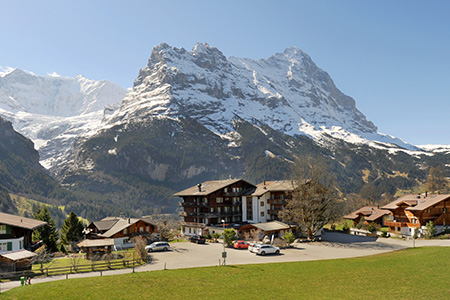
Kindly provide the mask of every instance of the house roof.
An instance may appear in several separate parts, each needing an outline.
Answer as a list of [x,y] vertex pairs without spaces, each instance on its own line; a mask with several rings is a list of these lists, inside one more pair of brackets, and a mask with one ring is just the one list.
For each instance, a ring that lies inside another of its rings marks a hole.
[[199,190],[199,185],[194,186],[174,194],[173,196],[179,196],[177,197],[188,196],[206,196],[214,192],[233,184],[240,181],[245,181],[241,179],[230,179],[226,180],[222,180],[208,181],[201,183],[200,188]]
[[295,188],[294,182],[290,180],[279,180],[275,181],[265,181],[261,183],[257,184],[256,189],[253,193],[252,196],[261,196],[268,192],[287,191],[293,191]]
[[114,224],[118,222],[119,218],[107,218],[109,219],[104,219],[100,221],[96,221],[92,222],[97,229],[101,231],[106,231],[110,229]]
[[246,225],[240,228],[244,228],[255,227],[264,231],[267,232],[271,231],[286,230],[290,228],[289,225],[286,224],[278,221],[270,221],[272,222],[256,223]]
[[385,209],[381,209],[375,206],[365,206],[345,216],[344,217],[344,218],[349,219],[355,219],[361,216],[361,215],[364,216],[365,220],[368,221],[374,221],[379,218],[387,214],[390,214],[390,211]]
[[133,218],[129,218],[125,219],[119,219],[109,230],[102,234],[100,236],[108,238],[112,237],[112,236],[126,228],[138,222],[141,219]]
[[114,244],[114,239],[96,239],[92,240],[86,239],[88,240],[84,240],[77,245],[80,247],[96,247],[113,246]]
[[38,254],[29,251],[27,250],[20,250],[16,251],[10,252],[0,254],[0,256],[1,256],[10,260],[14,261],[18,261],[24,259],[30,258],[35,256]]
[[442,201],[446,200],[450,200],[450,194],[430,195],[427,196],[423,195],[415,195],[409,194],[411,195],[406,195],[399,198],[393,201],[382,207],[384,209],[394,210],[403,204],[406,204],[408,207],[404,210],[413,211],[421,211],[426,209]]
[[33,230],[47,224],[46,222],[34,219],[9,214],[1,212],[0,213],[0,224],[8,225],[16,227],[25,228],[23,229]]

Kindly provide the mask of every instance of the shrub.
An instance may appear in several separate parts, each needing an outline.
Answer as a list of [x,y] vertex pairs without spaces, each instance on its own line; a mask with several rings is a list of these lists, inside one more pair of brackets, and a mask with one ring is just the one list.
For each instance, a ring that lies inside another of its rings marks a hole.
[[425,238],[430,239],[436,234],[436,229],[434,223],[432,221],[428,221],[430,222],[426,223],[426,229],[424,233]]
[[377,227],[376,227],[375,223],[371,222],[367,227],[367,230],[372,233],[375,233],[377,231]]
[[343,226],[342,231],[346,233],[349,233],[350,229],[350,227],[346,222]]
[[293,233],[292,232],[288,232],[286,233],[282,236],[282,240],[286,243],[289,248],[291,246],[289,245],[295,241],[295,237]]

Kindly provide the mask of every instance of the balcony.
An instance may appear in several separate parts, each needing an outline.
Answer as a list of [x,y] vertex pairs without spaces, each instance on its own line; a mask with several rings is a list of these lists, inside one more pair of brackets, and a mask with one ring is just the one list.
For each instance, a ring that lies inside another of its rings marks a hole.
[[208,205],[208,203],[198,202],[179,202],[179,206],[184,207],[207,207]]
[[385,221],[385,226],[401,228],[401,227],[418,228],[420,227],[420,224],[418,223],[400,222],[390,221],[386,222]]
[[289,199],[268,199],[268,203],[271,204],[278,205],[276,204],[280,205],[283,205],[287,204],[287,200]]
[[274,209],[269,209],[268,212],[269,215],[277,215],[280,210]]

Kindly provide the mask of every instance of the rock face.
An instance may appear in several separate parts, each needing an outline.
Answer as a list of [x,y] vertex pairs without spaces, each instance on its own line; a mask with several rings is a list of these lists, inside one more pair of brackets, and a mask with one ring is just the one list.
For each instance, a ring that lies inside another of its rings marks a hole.
[[119,110],[108,122],[115,124],[157,116],[194,118],[214,132],[222,134],[234,131],[232,121],[237,117],[252,122],[257,121],[289,135],[308,134],[304,128],[320,131],[322,127],[328,128],[339,127],[355,134],[376,133],[377,128],[356,108],[355,101],[338,90],[328,74],[316,66],[309,56],[297,48],[289,48],[268,58],[257,61],[232,57],[228,59],[216,48],[205,44],[198,44],[190,51],[170,47],[166,44],[161,44],[153,49],[147,66],[141,70],[132,90],[125,98]]
[[109,114],[111,109],[116,109],[126,93],[124,89],[113,83],[105,81],[96,81],[87,79],[79,75],[74,78],[55,76],[39,76],[17,69],[0,74],[0,115],[11,121],[15,129],[33,141],[41,157],[41,162],[47,169],[56,170],[70,160],[74,137],[93,132],[99,127],[104,116],[104,110]]

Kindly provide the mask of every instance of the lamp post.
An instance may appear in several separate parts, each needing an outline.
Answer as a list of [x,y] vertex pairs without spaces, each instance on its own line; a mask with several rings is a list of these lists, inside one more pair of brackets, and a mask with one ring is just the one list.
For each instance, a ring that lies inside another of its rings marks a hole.
[[225,248],[225,220],[222,219],[221,221],[223,225],[223,249],[222,256],[224,263],[222,264],[226,265],[226,260],[227,254]]

